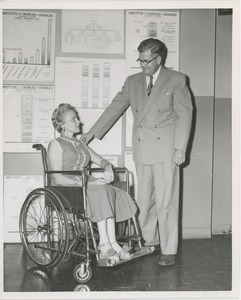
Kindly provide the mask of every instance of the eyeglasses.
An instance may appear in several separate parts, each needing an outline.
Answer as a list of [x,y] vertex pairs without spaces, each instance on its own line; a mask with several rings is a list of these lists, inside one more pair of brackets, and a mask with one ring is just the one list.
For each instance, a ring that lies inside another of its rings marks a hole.
[[151,62],[156,58],[160,55],[158,55],[156,56],[150,60],[146,61],[148,60],[142,60],[138,58],[136,61],[141,65],[141,64],[146,65],[147,65]]

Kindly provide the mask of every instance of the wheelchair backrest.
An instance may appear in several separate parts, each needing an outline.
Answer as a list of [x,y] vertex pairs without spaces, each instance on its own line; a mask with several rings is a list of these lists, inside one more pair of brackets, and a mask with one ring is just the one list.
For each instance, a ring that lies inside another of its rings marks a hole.
[[44,186],[49,186],[51,182],[51,179],[49,174],[47,174],[47,171],[51,171],[50,170],[48,166],[48,160],[47,151],[45,147],[41,144],[34,144],[32,147],[37,150],[40,150],[41,152],[42,161],[43,165],[44,175]]

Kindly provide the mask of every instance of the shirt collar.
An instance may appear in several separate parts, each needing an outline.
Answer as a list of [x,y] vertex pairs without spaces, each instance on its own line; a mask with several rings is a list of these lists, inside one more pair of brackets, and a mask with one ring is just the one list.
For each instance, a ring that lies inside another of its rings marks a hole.
[[[157,71],[153,74],[153,85],[154,85],[160,72],[162,66],[160,66]],[[146,76],[146,81],[148,86],[150,80],[150,76]]]

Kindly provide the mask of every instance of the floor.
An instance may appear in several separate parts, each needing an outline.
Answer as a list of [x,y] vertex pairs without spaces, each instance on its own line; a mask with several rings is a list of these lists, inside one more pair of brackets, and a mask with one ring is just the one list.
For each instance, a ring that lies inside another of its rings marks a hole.
[[21,244],[6,244],[4,247],[4,292],[35,291],[91,291],[230,291],[232,287],[231,268],[232,264],[231,237],[226,235],[218,235],[208,239],[184,240],[180,243],[179,250],[176,260],[176,264],[169,267],[162,267],[158,265],[159,253],[152,253],[132,260],[123,264],[111,267],[98,267],[93,259],[92,263],[93,275],[91,280],[85,284],[80,284],[75,281],[72,275],[73,269],[79,262],[77,258],[70,258],[51,270],[40,269],[29,260],[24,251]]

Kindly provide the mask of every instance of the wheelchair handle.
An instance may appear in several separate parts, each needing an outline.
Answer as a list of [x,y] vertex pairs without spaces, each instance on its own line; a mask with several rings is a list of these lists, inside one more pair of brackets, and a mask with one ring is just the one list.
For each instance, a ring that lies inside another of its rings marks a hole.
[[41,150],[43,147],[43,145],[41,144],[33,144],[32,147],[33,148],[37,150]]

